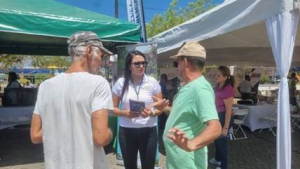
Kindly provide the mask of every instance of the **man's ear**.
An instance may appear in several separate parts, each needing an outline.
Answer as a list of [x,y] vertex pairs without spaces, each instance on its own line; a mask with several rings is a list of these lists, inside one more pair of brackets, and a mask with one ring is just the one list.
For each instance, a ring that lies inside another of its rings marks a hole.
[[93,56],[92,52],[92,48],[89,44],[86,48],[86,55],[88,59],[91,59],[92,55]]
[[183,65],[186,69],[189,65],[189,61],[188,63],[187,58],[184,58],[183,61]]

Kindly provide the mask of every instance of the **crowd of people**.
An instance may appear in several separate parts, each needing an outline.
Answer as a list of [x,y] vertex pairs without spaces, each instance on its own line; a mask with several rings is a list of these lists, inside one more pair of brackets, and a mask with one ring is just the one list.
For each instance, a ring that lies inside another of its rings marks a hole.
[[[166,87],[168,80],[166,75],[162,73],[160,82],[144,73],[148,63],[144,54],[139,51],[130,51],[126,57],[125,64],[124,76],[118,79],[111,89],[106,79],[97,75],[99,68],[103,66],[103,59],[112,54],[109,50],[105,48],[97,35],[92,32],[77,32],[68,39],[68,51],[72,59],[71,67],[67,71],[41,83],[31,125],[31,139],[34,144],[43,143],[44,149],[45,163],[46,169],[105,169],[109,168],[105,158],[103,147],[112,140],[113,133],[108,127],[108,117],[109,113],[119,117],[119,131],[118,136],[125,169],[136,169],[138,152],[140,156],[142,169],[154,169],[156,153],[158,143],[157,116],[168,113],[168,118],[164,127],[163,140],[166,152],[166,165],[168,169],[204,169],[208,167],[208,162],[217,165],[217,169],[227,169],[227,143],[229,130],[232,125],[233,117],[234,79],[227,66],[220,66],[217,71],[216,80],[217,85],[212,87],[202,74],[206,59],[206,50],[197,42],[189,42],[184,44],[176,55],[171,57],[176,63],[181,86],[170,105]],[[215,141],[215,155],[214,159],[208,159],[206,146]],[[249,80],[247,76],[244,84],[239,87],[241,93],[249,92],[252,86],[247,82]],[[133,104],[142,105],[138,110],[132,108]]]

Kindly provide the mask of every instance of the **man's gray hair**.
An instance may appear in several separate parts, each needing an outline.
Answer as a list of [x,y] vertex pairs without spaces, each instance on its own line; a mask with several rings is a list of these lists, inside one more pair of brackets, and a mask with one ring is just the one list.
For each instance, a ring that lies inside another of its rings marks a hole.
[[93,45],[93,41],[92,41],[87,45],[85,46],[69,46],[68,49],[68,53],[71,57],[73,59],[75,57],[81,57],[86,54],[85,51],[86,53],[86,49],[89,44],[91,47],[92,45],[93,50],[96,48],[100,50],[100,48]]
[[80,58],[87,53],[85,53],[87,45],[94,47],[96,47],[100,49],[106,54],[107,54],[111,55],[112,53],[104,47],[99,37],[94,32],[88,31],[84,31],[80,32],[77,32],[70,36],[70,37],[68,40],[68,52],[72,59],[73,61],[73,58],[78,57]]
[[189,62],[193,69],[203,70],[203,67],[204,69],[206,59],[200,58],[202,57],[188,56],[180,56],[180,58],[182,61],[185,57],[187,60],[187,62]]

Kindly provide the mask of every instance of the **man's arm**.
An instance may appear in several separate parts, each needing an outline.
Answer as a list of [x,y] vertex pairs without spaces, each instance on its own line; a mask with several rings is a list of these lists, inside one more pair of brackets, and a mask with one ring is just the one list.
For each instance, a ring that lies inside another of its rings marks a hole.
[[43,133],[42,132],[42,120],[40,116],[36,114],[33,113],[31,125],[30,134],[32,143],[37,144],[41,143],[43,142],[42,137]]
[[220,136],[221,132],[221,125],[219,121],[220,120],[211,120],[206,123],[207,125],[203,132],[194,138],[189,140],[185,134],[183,132],[176,128],[172,128],[169,132],[168,137],[170,139],[178,146],[188,152],[197,150],[205,146],[206,146],[212,142],[218,137]]
[[239,93],[242,94],[241,87],[244,81],[240,82],[238,87],[237,88]]
[[93,139],[95,144],[99,146],[104,146],[110,143],[110,142],[112,138],[112,133],[110,129],[108,127],[108,111],[105,109],[95,111],[92,115],[92,123]]

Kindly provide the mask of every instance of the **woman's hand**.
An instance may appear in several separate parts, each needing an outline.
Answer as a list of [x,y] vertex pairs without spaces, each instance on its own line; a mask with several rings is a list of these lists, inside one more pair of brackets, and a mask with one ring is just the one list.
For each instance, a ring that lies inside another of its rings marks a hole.
[[125,110],[123,116],[128,118],[132,118],[139,117],[139,114],[141,113],[137,112],[134,112],[129,110]]
[[228,128],[223,128],[222,131],[222,136],[227,136],[228,134]]
[[151,110],[146,108],[143,108],[142,112],[141,110],[141,116],[144,118],[148,118],[146,117],[153,115],[151,116],[155,115],[154,111]]

